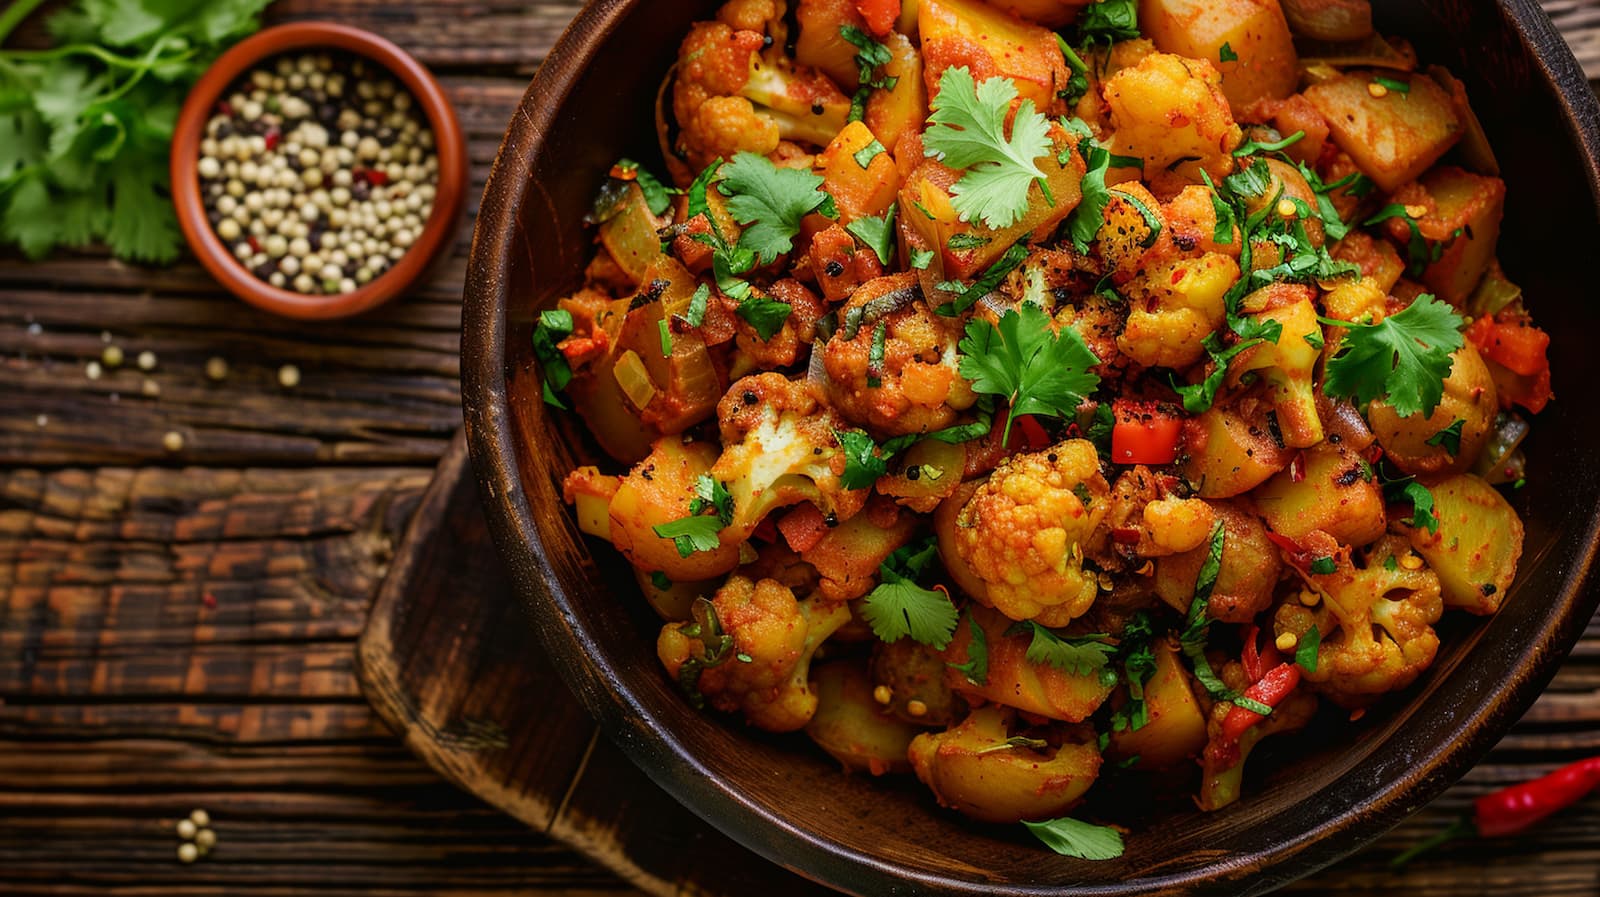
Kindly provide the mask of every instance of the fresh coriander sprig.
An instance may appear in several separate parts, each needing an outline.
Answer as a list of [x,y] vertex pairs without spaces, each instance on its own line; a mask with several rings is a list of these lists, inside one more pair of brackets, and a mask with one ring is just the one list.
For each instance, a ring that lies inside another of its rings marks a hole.
[[879,566],[880,584],[865,598],[860,614],[880,640],[891,643],[907,637],[941,651],[953,636],[960,615],[948,595],[942,591],[923,588],[917,584],[937,555],[937,543],[931,537],[896,550]]
[[958,348],[962,355],[959,372],[972,382],[973,392],[1007,398],[1010,405],[1002,442],[1008,438],[1010,426],[1018,415],[1035,414],[1067,418],[1074,416],[1079,405],[1098,388],[1100,378],[1090,370],[1100,361],[1071,326],[1055,332],[1049,315],[1031,303],[1024,303],[1017,309],[1007,309],[996,326],[983,319],[970,320]]
[[1452,353],[1463,347],[1462,319],[1450,306],[1425,293],[1404,310],[1375,324],[1326,319],[1322,323],[1347,329],[1340,351],[1327,362],[1324,390],[1330,396],[1350,398],[1360,406],[1383,396],[1399,416],[1431,415],[1443,398],[1443,385],[1453,369]]
[[1036,162],[1050,152],[1049,121],[1035,110],[1032,100],[1023,100],[1017,107],[1008,136],[1004,123],[1019,92],[1012,79],[995,77],[976,85],[969,70],[963,66],[944,69],[924,140],[925,153],[966,172],[952,187],[953,205],[963,222],[980,219],[988,228],[999,229],[1011,226],[1028,211],[1030,186],[1036,182],[1047,191],[1046,175]]

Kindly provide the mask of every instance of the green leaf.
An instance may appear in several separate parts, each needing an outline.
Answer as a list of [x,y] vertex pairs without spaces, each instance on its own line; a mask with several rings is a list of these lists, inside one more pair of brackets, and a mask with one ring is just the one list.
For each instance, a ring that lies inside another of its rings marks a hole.
[[869,348],[868,362],[866,367],[867,383],[868,387],[875,389],[881,387],[886,348],[887,326],[887,320],[879,320],[874,329]]
[[658,589],[663,591],[671,588],[673,584],[671,579],[662,571],[651,571],[650,578],[653,586]]
[[751,293],[736,308],[737,315],[751,325],[763,341],[769,340],[782,329],[792,310],[789,304],[766,295]]
[[960,664],[950,663],[949,666],[959,672],[972,684],[981,687],[986,685],[988,680],[988,650],[986,633],[974,617],[969,614],[968,619],[971,639],[967,646],[967,661]]
[[717,550],[720,546],[719,533],[723,525],[715,516],[692,516],[654,526],[653,530],[658,537],[672,539],[680,557],[686,558],[697,552],[708,552]]
[[1230,42],[1225,42],[1220,49],[1219,54],[1219,62],[1224,63],[1238,61],[1239,58],[1237,54],[1232,48]]
[[847,465],[840,479],[846,489],[870,488],[887,470],[886,458],[878,454],[878,447],[869,435],[860,431],[836,432],[835,436],[845,454]]
[[658,328],[661,353],[664,358],[672,356],[673,342],[670,330],[669,320],[665,318],[658,319]]
[[1110,659],[1117,651],[1117,647],[1103,640],[1104,634],[1067,638],[1060,637],[1047,628],[1031,620],[1017,623],[1007,632],[1018,632],[1032,635],[1025,657],[1029,662],[1048,666],[1075,676],[1092,676],[1105,668]]
[[725,526],[731,523],[733,515],[733,499],[725,485],[708,474],[701,474],[696,480],[694,486],[694,496],[691,500],[689,507],[691,515],[700,515],[706,510],[712,510],[719,521]]
[[965,66],[948,68],[941,75],[940,86],[923,140],[925,153],[966,172],[952,187],[953,205],[963,222],[980,219],[993,230],[1011,226],[1028,210],[1030,185],[1047,177],[1035,161],[1049,152],[1048,120],[1036,111],[1032,100],[1021,101],[1016,110],[1008,138],[1004,124],[1019,90],[1009,78],[989,78],[978,86]]
[[772,264],[778,256],[793,250],[792,238],[799,233],[801,220],[808,214],[822,206],[830,197],[820,189],[824,179],[807,170],[777,167],[763,156],[748,152],[742,152],[721,169],[722,179],[717,188],[728,198],[727,207],[734,219],[747,226],[740,235],[739,247],[755,252],[763,265]]
[[1140,37],[1136,0],[1100,0],[1084,8],[1077,23],[1080,35],[1086,41],[1102,41],[1109,43],[1119,40],[1131,40]]
[[880,640],[892,643],[906,636],[941,651],[952,638],[959,614],[948,595],[940,591],[921,588],[916,582],[937,554],[937,544],[933,539],[900,548],[879,566],[880,584],[865,598],[860,613]]
[[[935,312],[943,316],[955,316],[964,312],[979,300],[995,290],[1006,277],[1026,260],[1029,248],[1021,242],[1013,245],[971,285],[963,288],[955,300],[938,307]],[[961,283],[955,282],[952,286],[959,288]]]
[[618,161],[617,167],[634,172],[636,182],[645,196],[647,205],[653,215],[662,216],[671,205],[670,190],[658,179],[638,163],[625,157]]
[[1070,325],[1055,333],[1049,315],[1030,303],[1004,312],[997,326],[982,319],[970,320],[958,347],[963,356],[958,371],[972,382],[973,392],[1004,397],[1011,403],[1004,437],[1008,437],[1010,424],[1018,415],[1035,414],[1071,419],[1079,405],[1099,386],[1099,377],[1089,370],[1100,361]]
[[1426,529],[1433,534],[1437,534],[1440,523],[1437,517],[1433,514],[1434,500],[1432,493],[1421,483],[1414,480],[1406,484],[1401,494],[1413,504],[1413,515],[1407,522],[1412,526],[1419,529]]
[[916,249],[911,252],[910,266],[916,270],[926,270],[933,261],[935,254],[932,250]]
[[1078,206],[1070,213],[1067,224],[1067,231],[1079,253],[1086,253],[1104,221],[1104,210],[1110,199],[1110,193],[1105,179],[1112,162],[1112,154],[1089,136],[1088,126],[1078,119],[1069,121],[1069,129],[1080,135],[1078,148],[1086,164],[1086,172],[1080,183],[1081,197]]
[[1315,673],[1317,668],[1321,636],[1317,627],[1313,625],[1299,640],[1295,655],[1295,663],[1310,673]]
[[543,377],[543,393],[545,402],[557,408],[567,409],[556,394],[567,387],[573,375],[568,361],[558,347],[559,342],[571,334],[574,328],[574,322],[570,312],[558,309],[542,311],[532,333],[532,343],[536,358],[540,361]]
[[1352,398],[1359,406],[1383,396],[1402,418],[1416,414],[1431,415],[1442,399],[1444,382],[1452,370],[1451,354],[1462,347],[1461,318],[1450,306],[1425,293],[1404,310],[1374,325],[1324,319],[1327,324],[1348,328],[1340,352],[1327,362],[1324,390],[1328,395]]
[[1337,566],[1333,558],[1326,556],[1313,559],[1309,566],[1309,572],[1314,575],[1330,575],[1336,572]]
[[1411,84],[1407,81],[1397,79],[1385,76],[1375,76],[1374,82],[1381,85],[1392,92],[1407,95],[1411,92]]
[[878,140],[874,139],[865,146],[853,154],[854,160],[863,170],[867,169],[876,158],[887,151]]
[[862,216],[846,225],[846,231],[861,240],[863,244],[872,249],[886,268],[892,266],[895,249],[895,230],[894,225],[897,209],[897,204],[892,204],[882,217]]
[[1269,154],[1279,152],[1300,141],[1306,136],[1304,130],[1293,133],[1277,141],[1271,142],[1265,142],[1254,140],[1247,141],[1233,151],[1234,158],[1239,158],[1260,154]]
[[1466,421],[1462,419],[1456,419],[1453,423],[1437,432],[1426,440],[1426,444],[1444,448],[1451,457],[1459,456],[1461,439]]
[[1108,860],[1122,856],[1125,847],[1121,834],[1113,828],[1095,825],[1070,818],[1060,818],[1041,822],[1024,821],[1023,825],[1043,843],[1059,854],[1085,860]]
[[708,285],[702,283],[697,288],[685,313],[685,320],[693,327],[700,327],[704,321],[710,294],[710,289]]

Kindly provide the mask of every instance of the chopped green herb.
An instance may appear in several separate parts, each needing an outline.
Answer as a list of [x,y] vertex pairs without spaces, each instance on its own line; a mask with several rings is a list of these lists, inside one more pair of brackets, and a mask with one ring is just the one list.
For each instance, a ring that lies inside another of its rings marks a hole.
[[1098,387],[1100,380],[1090,369],[1100,362],[1073,327],[1063,327],[1059,333],[1052,332],[1050,316],[1032,304],[1023,304],[1017,309],[1007,309],[996,326],[983,319],[970,320],[958,347],[963,356],[958,371],[972,382],[973,392],[1007,398],[1010,404],[1003,440],[1008,438],[1010,425],[1018,415],[1035,414],[1065,418],[1074,417],[1077,407]]
[[1318,628],[1314,625],[1299,639],[1295,654],[1295,662],[1309,673],[1316,673],[1317,667],[1321,637]]
[[769,340],[781,330],[792,311],[792,307],[787,303],[769,296],[756,294],[748,294],[735,310],[739,317],[749,323],[763,341]]
[[991,242],[991,238],[967,232],[952,235],[947,242],[947,247],[953,251],[957,251],[980,248]]
[[853,154],[854,160],[863,170],[867,169],[876,158],[886,152],[882,144],[874,138],[865,146]]
[[881,388],[887,332],[887,320],[879,320],[874,329],[869,349],[867,368],[867,383],[869,388]]
[[1277,141],[1267,142],[1252,140],[1247,141],[1233,151],[1233,155],[1237,158],[1261,154],[1267,154],[1279,152],[1300,141],[1306,136],[1303,130],[1289,135]]
[[1059,854],[1085,860],[1108,860],[1122,856],[1124,849],[1123,837],[1117,830],[1106,826],[1099,826],[1069,818],[1062,818],[1041,822],[1024,821],[1023,825],[1043,843]]
[[879,567],[880,583],[866,598],[861,607],[861,615],[879,639],[891,643],[907,636],[940,651],[950,642],[960,616],[948,595],[941,591],[922,588],[916,583],[937,555],[937,542],[930,537],[920,542],[905,546],[892,553]]
[[693,295],[684,317],[687,323],[693,327],[698,327],[703,324],[711,289],[705,284],[700,284]]
[[1426,440],[1426,444],[1441,447],[1452,457],[1459,455],[1461,439],[1466,421],[1462,419],[1455,419],[1453,423],[1437,432]]
[[981,687],[987,685],[988,675],[988,653],[986,633],[974,617],[968,614],[969,629],[972,637],[967,646],[967,661],[961,664],[948,664],[971,683]]
[[1411,84],[1407,81],[1397,79],[1385,76],[1374,76],[1374,82],[1385,87],[1388,91],[1405,95],[1409,94],[1411,90]]
[[894,261],[895,234],[894,223],[898,205],[892,204],[882,217],[864,216],[858,218],[846,225],[846,230],[859,239],[877,255],[881,263],[888,268]]
[[1237,54],[1232,48],[1230,42],[1225,42],[1220,49],[1219,54],[1219,62],[1225,63],[1238,61],[1239,58]]
[[995,290],[1004,279],[1027,258],[1028,250],[1026,245],[1020,242],[1013,245],[970,286],[965,286],[958,281],[941,283],[940,287],[953,292],[959,290],[959,294],[955,300],[937,307],[936,314],[952,317],[962,314],[976,302]]
[[556,394],[565,388],[571,381],[572,373],[569,362],[558,346],[559,342],[571,334],[575,324],[570,312],[559,309],[542,311],[533,331],[532,340],[536,358],[540,361],[543,377],[542,389],[544,402],[566,411],[565,406]]
[[918,249],[914,249],[911,253],[910,265],[913,269],[920,270],[926,270],[933,261],[935,254],[932,250]]
[[673,584],[671,579],[662,571],[651,571],[650,578],[653,586],[660,590],[666,590],[671,588]]
[[1313,560],[1309,566],[1309,572],[1316,575],[1330,575],[1337,571],[1336,563],[1332,557],[1324,556]]
[[1016,84],[1008,78],[989,78],[978,86],[966,66],[945,68],[923,140],[926,155],[940,158],[949,167],[966,170],[951,188],[954,207],[963,222],[981,219],[986,226],[996,229],[1008,227],[1020,219],[1029,207],[1028,192],[1034,181],[1044,185],[1046,175],[1035,161],[1051,151],[1047,119],[1036,111],[1032,100],[1024,100],[1016,107],[1008,137],[1004,124],[1018,95]]
[[877,446],[870,435],[860,431],[835,432],[835,436],[845,454],[846,466],[840,482],[848,489],[859,489],[871,487],[887,470],[886,457],[879,454]]
[[1402,418],[1419,413],[1430,416],[1443,398],[1443,384],[1453,368],[1451,354],[1462,347],[1461,318],[1450,306],[1425,293],[1404,310],[1375,325],[1324,319],[1323,323],[1348,329],[1339,352],[1327,362],[1324,390],[1328,395],[1350,397],[1360,406],[1382,396]]
[[670,357],[673,350],[673,342],[669,323],[669,319],[664,317],[658,320],[658,327],[661,353],[663,357]]

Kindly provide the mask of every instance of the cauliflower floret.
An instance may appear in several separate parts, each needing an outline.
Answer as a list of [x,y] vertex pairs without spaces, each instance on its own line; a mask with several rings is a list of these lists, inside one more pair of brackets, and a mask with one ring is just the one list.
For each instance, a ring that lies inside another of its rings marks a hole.
[[1109,150],[1115,154],[1143,157],[1145,173],[1153,173],[1151,181],[1159,190],[1164,186],[1180,189],[1184,184],[1198,182],[1202,168],[1216,181],[1234,172],[1233,152],[1243,138],[1220,87],[1221,76],[1209,61],[1156,52],[1109,78],[1102,88],[1114,131]]
[[1321,638],[1316,671],[1303,674],[1320,691],[1342,706],[1361,706],[1377,695],[1405,688],[1432,663],[1440,642],[1432,627],[1444,610],[1439,577],[1409,550],[1406,538],[1390,534],[1366,549],[1363,568],[1341,559],[1332,574],[1307,576],[1307,580],[1322,599],[1317,607],[1307,607],[1298,601],[1285,602],[1275,614],[1275,631],[1302,637],[1315,625]]
[[1148,466],[1136,465],[1122,475],[1112,484],[1103,527],[1088,554],[1104,569],[1117,571],[1142,566],[1143,559],[1164,557],[1194,550],[1205,544],[1216,519],[1216,513],[1208,503],[1198,498],[1187,498],[1174,493],[1180,482],[1175,476],[1155,474]]
[[[1236,801],[1239,796],[1245,762],[1254,748],[1264,737],[1303,729],[1314,717],[1318,704],[1315,696],[1302,689],[1297,689],[1276,705],[1272,713],[1246,730],[1234,743],[1222,739],[1222,723],[1234,707],[1230,702],[1213,703],[1207,722],[1209,744],[1203,755],[1202,785],[1197,800],[1200,809],[1210,813]],[[1218,669],[1218,675],[1229,688],[1242,693],[1250,684],[1239,661],[1229,661]]]
[[1255,372],[1267,385],[1283,442],[1290,448],[1307,448],[1322,441],[1324,434],[1317,407],[1313,373],[1322,351],[1323,332],[1313,300],[1317,292],[1311,287],[1289,284],[1274,284],[1251,293],[1242,300],[1242,308],[1258,321],[1277,321],[1282,329],[1276,342],[1265,342],[1247,350],[1228,366],[1229,385],[1237,385],[1247,372]]
[[836,412],[816,400],[804,382],[790,381],[780,373],[770,372],[747,377],[735,382],[717,405],[723,449],[710,474],[725,485],[733,499],[733,519],[725,533],[724,541],[745,541],[766,515],[776,508],[808,500],[837,521],[849,519],[863,508],[871,489],[847,489],[841,481],[847,461],[836,434],[849,428]]
[[1091,733],[1069,730],[1068,741],[1052,730],[1040,748],[1007,741],[1017,724],[1016,711],[993,704],[973,711],[960,725],[938,733],[922,733],[912,740],[908,755],[918,778],[931,789],[940,804],[982,821],[1004,823],[1064,816],[1096,780],[1102,760]]
[[1015,621],[1033,619],[1049,627],[1063,627],[1088,610],[1100,589],[1095,573],[1083,569],[1083,547],[1107,513],[1109,488],[1100,471],[1095,447],[1085,439],[1067,440],[1040,452],[1013,456],[1002,463],[957,514],[955,541],[958,556],[987,587],[988,598],[995,608]]
[[1147,366],[1182,368],[1199,361],[1205,355],[1204,340],[1223,323],[1225,316],[1224,296],[1240,276],[1239,266],[1231,257],[1218,253],[1207,253],[1197,258],[1179,258],[1148,269],[1122,289],[1129,302],[1127,322],[1116,343],[1122,352],[1135,362]]
[[736,314],[740,301],[722,295],[719,302],[730,313],[736,330],[736,351],[731,360],[730,378],[736,378],[755,370],[768,370],[793,366],[800,360],[815,338],[816,323],[826,309],[820,298],[796,279],[787,278],[774,282],[764,293],[789,306],[790,312],[780,329],[764,341],[754,326]]
[[756,582],[735,574],[719,589],[711,601],[697,600],[692,623],[668,623],[658,636],[657,653],[667,671],[693,698],[705,700],[720,711],[740,711],[752,725],[768,731],[781,732],[803,729],[817,709],[817,698],[808,685],[809,665],[816,648],[851,617],[844,603],[818,603],[813,599],[798,602],[789,588],[767,578]]
[[[968,381],[959,374],[957,346],[961,334],[954,319],[937,316],[927,305],[912,273],[874,279],[857,289],[840,313],[841,329],[822,349],[822,361],[829,378],[828,398],[844,417],[883,436],[927,432],[952,425],[958,411],[970,407],[975,399]],[[873,369],[873,349],[880,326],[883,330],[881,365]],[[869,380],[875,376],[880,384],[872,387]]]
[[[793,140],[824,147],[846,123],[851,102],[829,78],[811,67],[795,65],[781,53],[782,41],[775,40],[767,51],[768,36],[760,31],[732,27],[725,21],[696,22],[680,48],[677,72],[673,87],[673,110],[680,128],[678,143],[690,166],[700,170],[717,158],[730,158],[741,150],[767,155],[777,150],[781,140]],[[750,10],[735,10],[723,17],[744,26],[757,17]]]

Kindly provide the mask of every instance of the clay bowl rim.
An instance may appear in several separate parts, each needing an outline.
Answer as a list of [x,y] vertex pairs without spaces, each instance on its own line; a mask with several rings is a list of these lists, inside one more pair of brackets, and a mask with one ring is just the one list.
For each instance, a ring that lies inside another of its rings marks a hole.
[[[1366,800],[1318,824],[1304,827],[1266,849],[1217,858],[1192,870],[1159,873],[1127,883],[995,884],[895,865],[822,836],[756,803],[673,738],[661,734],[660,717],[634,693],[618,686],[594,659],[598,647],[593,634],[576,625],[575,600],[553,585],[555,566],[537,536],[536,516],[519,474],[516,427],[508,398],[508,271],[516,259],[518,214],[541,135],[553,129],[587,65],[641,0],[596,0],[579,12],[533,79],[514,116],[488,181],[475,227],[463,309],[462,366],[464,423],[491,533],[524,601],[547,622],[534,628],[586,708],[660,787],[736,841],[780,865],[848,893],[923,893],[1033,897],[1185,893],[1194,888],[1253,894],[1315,871],[1362,847],[1437,796],[1466,772],[1537,698],[1583,630],[1600,596],[1590,587],[1600,549],[1600,513],[1590,513],[1573,534],[1575,558],[1541,617],[1539,634],[1508,650],[1516,655],[1510,681],[1457,716],[1453,726],[1435,736],[1406,773],[1393,777]],[[1570,51],[1530,53],[1535,76],[1551,83],[1569,141],[1586,166],[1590,203],[1600,207],[1600,106]],[[1564,41],[1534,0],[1497,0],[1525,48],[1565,47]]]
[[[207,270],[232,294],[255,307],[287,317],[308,320],[336,319],[359,314],[389,301],[414,284],[455,233],[468,183],[468,161],[464,135],[454,110],[439,83],[425,67],[396,44],[372,32],[331,22],[308,21],[278,25],[261,31],[230,48],[210,66],[189,93],[176,124],[170,159],[172,196],[181,229],[190,248]],[[197,171],[203,130],[213,108],[231,84],[264,61],[289,52],[312,49],[344,51],[379,65],[397,78],[425,113],[434,134],[439,170],[434,207],[415,242],[390,269],[350,293],[322,296],[307,295],[271,286],[241,265],[209,224],[199,186]]]

